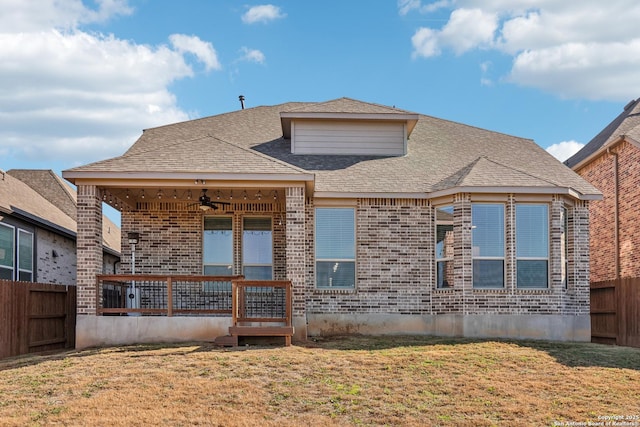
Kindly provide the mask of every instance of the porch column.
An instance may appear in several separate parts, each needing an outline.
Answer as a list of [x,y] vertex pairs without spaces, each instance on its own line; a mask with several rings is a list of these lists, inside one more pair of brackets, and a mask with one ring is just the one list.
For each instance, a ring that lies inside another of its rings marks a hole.
[[295,338],[301,340],[306,340],[307,335],[306,314],[306,307],[305,274],[306,270],[305,247],[305,191],[304,187],[288,187],[285,189],[286,199],[286,271],[287,279],[292,282],[293,311],[292,316],[293,325],[295,328]]
[[[102,233],[102,202],[97,187],[92,185],[78,185],[77,192],[77,309],[77,315],[96,315],[96,275],[101,273],[103,264]],[[78,321],[78,326],[82,324]]]

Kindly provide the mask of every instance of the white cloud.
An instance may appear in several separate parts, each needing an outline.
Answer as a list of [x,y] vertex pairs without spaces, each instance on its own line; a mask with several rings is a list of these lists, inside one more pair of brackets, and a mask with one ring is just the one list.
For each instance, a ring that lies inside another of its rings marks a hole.
[[561,161],[564,161],[579,151],[584,145],[584,144],[572,140],[570,141],[564,141],[551,145],[545,150]]
[[17,32],[26,32],[42,30],[49,30],[53,28],[64,29],[72,29],[81,24],[106,21],[112,17],[120,15],[128,15],[132,13],[132,8],[127,4],[127,0],[96,0],[99,9],[91,9],[86,7],[81,0],[40,0],[36,1],[14,0],[2,0],[2,13],[0,13],[0,32],[6,33]]
[[264,22],[264,23],[278,19],[286,17],[286,14],[283,13],[279,7],[269,4],[265,5],[262,5],[251,7],[241,18],[243,22],[247,24],[251,24],[259,22]]
[[242,47],[239,51],[243,54],[240,60],[262,64],[265,62],[265,55],[259,50],[254,49],[250,49],[246,47]]
[[200,61],[204,63],[207,71],[212,70],[217,70],[221,69],[221,65],[218,60],[216,52],[211,43],[202,41],[201,39],[196,36],[188,36],[181,34],[172,34],[169,38],[174,48],[181,53],[186,52],[195,55]]
[[[171,35],[171,45],[150,46],[116,38],[112,35],[90,34],[74,27],[83,22],[105,19],[129,11],[125,1],[101,0],[97,10],[86,9],[80,1],[41,1],[43,14],[33,13],[31,2],[9,0],[10,4],[3,4],[0,23],[0,138],[5,154],[15,158],[61,160],[75,165],[119,155],[139,136],[142,129],[189,119],[189,115],[178,107],[176,99],[168,88],[172,82],[194,75],[194,69],[185,60],[185,53],[193,54],[209,69],[219,69],[220,65],[212,45],[194,36]],[[19,20],[6,27],[7,15]]]
[[633,91],[640,86],[640,73],[635,72],[640,66],[640,38],[637,31],[637,24],[640,20],[640,4],[635,0],[610,0],[606,2],[577,0],[456,0],[449,2],[424,3],[418,0],[399,0],[398,5],[399,14],[403,15],[413,11],[425,14],[447,6],[451,11],[448,21],[440,28],[424,27],[417,29],[412,37],[413,57],[434,57],[449,49],[459,55],[474,49],[491,49],[513,56],[513,66],[504,79],[521,85],[539,88],[567,97],[624,101],[634,96]]

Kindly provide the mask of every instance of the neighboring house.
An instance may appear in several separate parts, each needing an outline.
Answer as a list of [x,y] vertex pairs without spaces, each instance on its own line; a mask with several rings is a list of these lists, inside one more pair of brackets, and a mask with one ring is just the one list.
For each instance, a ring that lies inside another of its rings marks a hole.
[[[229,317],[102,317],[96,294],[96,273],[100,272],[100,252],[94,243],[104,198],[121,208],[123,233],[138,232],[135,273],[173,275],[218,275],[241,274],[252,279],[291,280],[293,288],[293,321],[296,337],[342,333],[393,334],[431,334],[453,336],[590,340],[588,202],[601,198],[598,190],[531,141],[385,106],[344,98],[322,103],[290,103],[252,108],[147,130],[123,156],[63,171],[63,176],[78,187],[79,236],[79,296],[77,342],[79,347],[104,343],[200,339],[226,333]],[[123,244],[122,271],[131,271],[131,248]]]
[[590,205],[591,261],[591,280],[595,282],[621,278],[640,277],[640,217],[638,213],[638,200],[640,200],[640,98],[628,103],[620,114],[576,154],[564,162],[585,179],[601,190],[604,196],[602,201],[598,201]]
[[[75,191],[50,170],[12,170],[8,172],[0,172],[0,279],[76,285],[76,244]],[[118,227],[105,217],[103,235],[105,240],[102,257],[105,271],[112,272],[119,262],[120,233]]]

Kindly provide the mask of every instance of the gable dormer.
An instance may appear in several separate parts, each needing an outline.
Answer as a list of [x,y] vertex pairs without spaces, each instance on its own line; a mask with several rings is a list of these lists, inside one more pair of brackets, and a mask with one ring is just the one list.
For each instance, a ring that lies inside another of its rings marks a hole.
[[367,103],[346,98],[341,98],[336,100],[310,105],[297,109],[280,113],[283,136],[291,141],[291,153],[296,154],[327,155],[361,155],[400,156],[407,154],[407,141],[418,120],[418,114],[379,105]]

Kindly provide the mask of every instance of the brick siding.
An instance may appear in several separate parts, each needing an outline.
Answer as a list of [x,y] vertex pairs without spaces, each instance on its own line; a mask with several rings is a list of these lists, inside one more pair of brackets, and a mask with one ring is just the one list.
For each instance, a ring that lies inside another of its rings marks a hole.
[[618,209],[619,227],[619,235],[620,277],[640,277],[640,212],[637,208],[637,201],[640,196],[640,149],[626,141],[615,147],[611,152],[605,153],[579,170],[578,174],[595,186],[603,193],[603,200],[592,202],[590,208],[591,281],[611,280],[616,278],[615,258],[616,254],[615,237],[615,153],[618,157],[618,181],[619,205]]
[[[274,280],[288,279],[293,282],[294,315],[343,313],[426,314],[589,314],[589,251],[588,238],[589,216],[587,203],[574,203],[559,196],[546,198],[550,215],[549,289],[523,290],[516,287],[513,210],[520,197],[514,195],[496,200],[505,204],[506,245],[505,258],[506,280],[504,289],[483,290],[473,289],[471,222],[472,194],[457,194],[445,204],[454,206],[453,265],[452,288],[436,289],[435,242],[435,207],[426,199],[361,199],[348,201],[347,206],[354,206],[356,214],[356,289],[324,290],[315,287],[314,223],[315,203],[307,198],[303,187],[285,188],[286,203],[251,205],[234,204],[228,207],[228,215],[233,217],[235,241],[241,242],[242,217],[248,215],[272,216],[273,220],[274,262]],[[200,209],[177,203],[141,204],[122,212],[123,243],[122,272],[129,273],[131,266],[131,250],[126,238],[128,230],[140,232],[140,241],[136,249],[136,272],[152,274],[202,274],[202,239],[203,215]],[[566,288],[562,281],[561,236],[563,230],[562,209],[567,208],[569,222],[569,282]],[[241,243],[234,245],[235,255],[235,274],[241,274]],[[78,194],[83,206],[91,206],[95,198],[84,191]],[[98,221],[100,217],[95,207],[83,216]],[[88,228],[84,237],[92,235]]]

